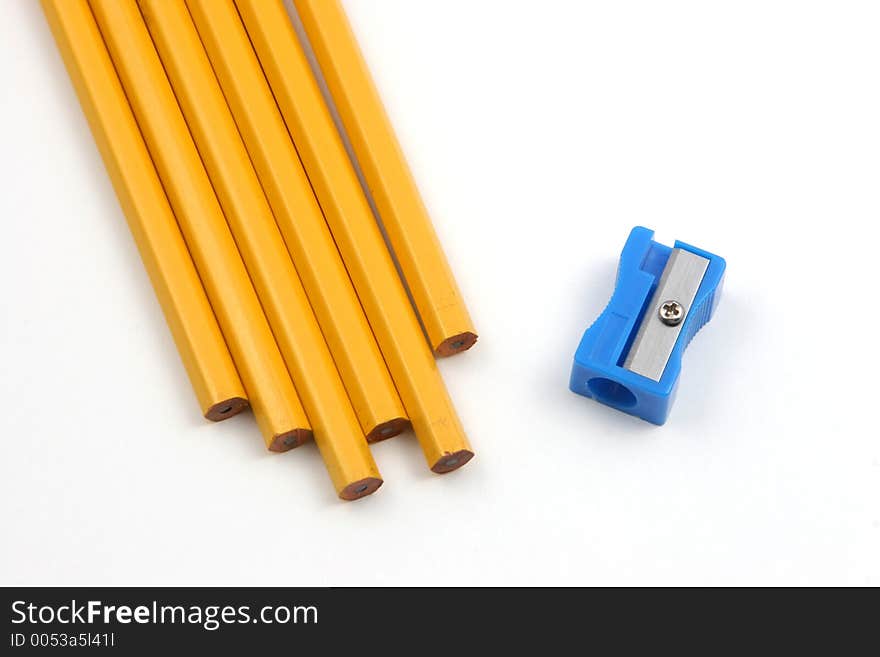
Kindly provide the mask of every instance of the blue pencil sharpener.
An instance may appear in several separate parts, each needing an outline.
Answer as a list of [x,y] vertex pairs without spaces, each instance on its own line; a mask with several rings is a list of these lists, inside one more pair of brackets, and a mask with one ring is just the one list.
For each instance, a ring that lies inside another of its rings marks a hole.
[[631,231],[621,254],[615,289],[608,305],[595,322],[586,331],[576,352],[570,380],[570,390],[658,425],[665,423],[675,396],[681,368],[682,356],[691,339],[711,318],[719,301],[726,264],[723,258],[678,241],[671,247],[654,242],[652,230],[638,226]]

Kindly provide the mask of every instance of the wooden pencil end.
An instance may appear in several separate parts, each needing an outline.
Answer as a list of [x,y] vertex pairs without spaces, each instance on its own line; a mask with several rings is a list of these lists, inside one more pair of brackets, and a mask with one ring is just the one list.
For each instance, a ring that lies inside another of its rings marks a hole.
[[246,409],[249,405],[246,399],[239,397],[235,397],[218,402],[209,408],[205,414],[205,418],[211,421],[216,422],[224,420],[237,414]]
[[373,428],[366,436],[367,442],[374,443],[382,441],[398,435],[411,427],[409,419],[401,417],[402,418],[396,418],[380,424]]
[[463,466],[474,457],[474,453],[469,450],[464,449],[454,452],[445,454],[436,462],[431,466],[431,470],[438,474],[443,474],[451,472]]
[[276,435],[269,446],[269,450],[275,452],[285,452],[291,449],[298,447],[312,439],[312,432],[307,429],[298,428],[291,431]]
[[375,477],[368,477],[352,483],[345,487],[339,494],[340,498],[347,501],[353,501],[370,495],[380,488],[383,483],[382,479]]
[[465,332],[450,337],[445,340],[435,348],[435,354],[440,357],[448,357],[460,353],[469,349],[477,342],[478,336],[472,332]]

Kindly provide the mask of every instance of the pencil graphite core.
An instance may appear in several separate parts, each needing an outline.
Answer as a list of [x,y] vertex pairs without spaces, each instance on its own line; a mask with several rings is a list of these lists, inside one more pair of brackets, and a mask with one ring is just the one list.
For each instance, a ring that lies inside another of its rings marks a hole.
[[204,416],[214,422],[231,417],[247,407],[246,394],[183,238],[106,48],[86,0],[43,0],[42,5],[114,187]]
[[91,0],[91,8],[147,145],[229,347],[268,448],[273,451],[283,451],[299,445],[311,435],[311,429],[231,233],[138,8],[134,0]]

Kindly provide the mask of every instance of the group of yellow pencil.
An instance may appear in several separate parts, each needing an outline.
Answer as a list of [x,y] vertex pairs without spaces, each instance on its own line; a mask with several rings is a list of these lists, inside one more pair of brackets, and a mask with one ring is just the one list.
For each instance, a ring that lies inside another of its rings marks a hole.
[[477,336],[339,0],[293,0],[412,297],[412,304],[282,0],[43,0],[43,6],[205,416],[213,421],[229,417],[250,405],[269,450],[285,451],[314,437],[339,497],[348,501],[369,495],[383,483],[367,443],[388,438],[412,426],[432,471],[450,472],[472,459],[472,451],[434,361],[470,348]]

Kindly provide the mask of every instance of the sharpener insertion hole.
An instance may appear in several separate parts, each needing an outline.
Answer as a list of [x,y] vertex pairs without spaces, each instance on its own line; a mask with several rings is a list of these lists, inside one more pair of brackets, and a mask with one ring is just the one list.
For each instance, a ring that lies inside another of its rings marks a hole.
[[628,388],[612,380],[600,377],[590,379],[587,383],[588,388],[595,398],[607,404],[623,408],[628,408],[636,405],[637,401],[636,397]]

